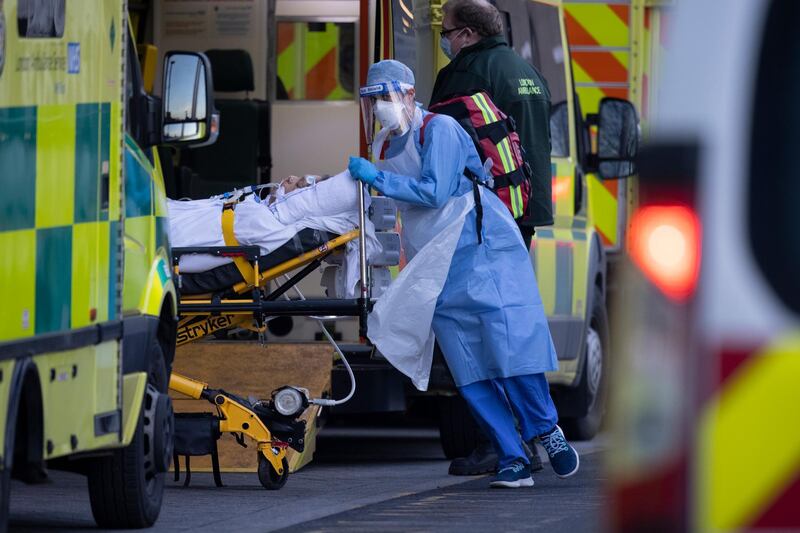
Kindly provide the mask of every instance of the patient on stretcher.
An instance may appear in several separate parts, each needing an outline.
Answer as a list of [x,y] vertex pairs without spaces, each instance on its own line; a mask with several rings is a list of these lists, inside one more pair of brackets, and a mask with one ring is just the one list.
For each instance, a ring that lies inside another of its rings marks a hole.
[[[320,246],[335,237],[356,229],[359,223],[357,183],[345,172],[329,177],[312,176],[286,178],[267,197],[257,192],[246,196],[234,204],[234,233],[239,245],[258,245],[263,256],[258,265],[262,271]],[[172,247],[225,246],[222,225],[222,210],[227,201],[219,196],[202,200],[168,200],[170,238]],[[185,294],[215,292],[229,288],[243,279],[230,258],[218,257],[206,254],[192,254],[181,257],[179,267],[183,275],[181,291]],[[358,240],[347,243],[345,265],[347,282],[354,296],[358,277]],[[380,249],[371,222],[367,221],[366,228],[368,257]]]

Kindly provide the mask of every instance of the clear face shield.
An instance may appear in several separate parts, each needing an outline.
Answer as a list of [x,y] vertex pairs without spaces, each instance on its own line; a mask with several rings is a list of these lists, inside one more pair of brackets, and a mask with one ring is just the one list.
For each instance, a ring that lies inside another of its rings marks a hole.
[[364,129],[368,146],[372,146],[377,136],[384,137],[391,132],[402,134],[406,132],[414,119],[412,114],[414,107],[413,97],[408,96],[408,92],[413,86],[398,82],[378,84],[362,87],[359,92]]

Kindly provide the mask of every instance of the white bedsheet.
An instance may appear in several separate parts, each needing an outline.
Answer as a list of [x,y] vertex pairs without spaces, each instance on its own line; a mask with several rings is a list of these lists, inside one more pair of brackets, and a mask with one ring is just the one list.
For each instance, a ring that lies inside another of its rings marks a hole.
[[[307,228],[327,231],[341,235],[358,227],[358,189],[355,181],[345,171],[311,186],[292,191],[270,206],[263,202],[257,202],[252,195],[235,207],[234,234],[241,245],[258,245],[264,255],[268,254],[283,245],[301,230]],[[200,246],[224,246],[221,221],[223,200],[207,199],[187,201],[168,201],[171,246],[179,247]],[[179,265],[182,272],[189,273],[202,272],[233,261],[231,259],[217,257],[206,254],[194,254],[182,257]],[[355,297],[359,278],[358,238],[347,244],[345,265],[348,297]],[[366,229],[368,258],[380,251],[380,245],[375,236],[374,225],[367,219]]]

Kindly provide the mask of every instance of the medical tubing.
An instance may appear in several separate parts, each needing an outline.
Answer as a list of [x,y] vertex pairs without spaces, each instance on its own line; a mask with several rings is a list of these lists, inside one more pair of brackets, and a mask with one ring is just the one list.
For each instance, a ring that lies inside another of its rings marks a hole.
[[[343,404],[350,400],[354,395],[356,390],[356,382],[354,374],[344,354],[336,342],[327,330],[321,319],[316,319],[321,328],[322,332],[336,351],[343,362],[351,381],[351,389],[348,395],[344,398],[339,400],[329,399],[311,399],[308,401],[312,404],[322,406],[334,406]],[[299,296],[301,300],[307,300],[296,285],[292,287]],[[287,299],[289,299],[287,294],[282,295]],[[288,275],[284,275],[284,279],[288,279]]]
[[212,195],[209,199],[216,199],[228,201],[238,201],[241,197],[258,192],[265,188],[276,188],[280,185],[272,182],[267,184],[263,184],[247,186],[241,189],[235,188],[231,191],[216,195]]

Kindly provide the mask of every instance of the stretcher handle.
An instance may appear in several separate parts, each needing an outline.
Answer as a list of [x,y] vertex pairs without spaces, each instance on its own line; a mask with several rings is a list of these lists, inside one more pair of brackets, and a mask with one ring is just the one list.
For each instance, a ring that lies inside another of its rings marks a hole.
[[359,255],[360,277],[360,284],[361,288],[360,292],[359,305],[360,310],[359,315],[359,335],[362,339],[366,339],[367,329],[367,320],[369,296],[369,292],[366,249],[366,236],[365,232],[366,222],[366,213],[365,186],[358,181],[359,199]]

